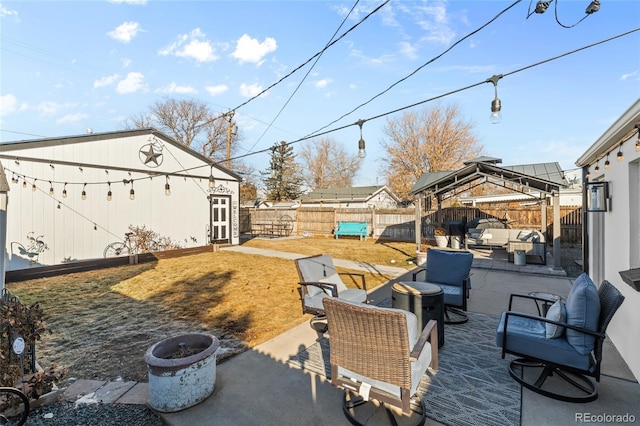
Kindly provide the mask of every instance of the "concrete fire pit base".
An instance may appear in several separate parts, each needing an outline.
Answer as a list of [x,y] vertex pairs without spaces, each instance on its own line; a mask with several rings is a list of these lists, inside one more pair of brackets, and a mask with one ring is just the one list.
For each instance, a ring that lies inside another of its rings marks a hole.
[[148,349],[145,355],[145,361],[148,367],[149,387],[149,406],[153,409],[160,412],[176,412],[193,406],[201,402],[211,395],[215,388],[216,372],[216,353],[219,347],[219,341],[214,335],[203,333],[194,333],[175,336],[158,342]]

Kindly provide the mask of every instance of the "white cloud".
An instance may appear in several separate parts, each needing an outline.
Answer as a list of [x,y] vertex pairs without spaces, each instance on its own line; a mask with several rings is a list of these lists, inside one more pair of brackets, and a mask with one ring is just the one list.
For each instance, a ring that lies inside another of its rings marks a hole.
[[265,55],[274,51],[277,49],[277,44],[275,38],[267,37],[262,43],[246,34],[245,34],[237,41],[235,50],[232,54],[232,57],[238,59],[240,63],[248,62],[252,63],[261,64]]
[[128,67],[132,62],[132,60],[128,58],[122,58],[121,60],[124,68]]
[[326,79],[322,79],[315,82],[314,86],[318,89],[326,88],[333,80],[329,78],[324,78]]
[[423,7],[420,7],[412,13],[416,13],[418,25],[426,32],[422,38],[430,42],[446,45],[450,43],[455,37],[455,32],[450,26],[445,2],[435,2]]
[[0,4],[0,18],[5,17],[10,17],[12,16],[16,18],[18,17],[18,12],[15,10],[8,9],[4,7],[4,6]]
[[198,92],[192,87],[188,86],[178,86],[175,82],[171,82],[170,84],[164,87],[159,88],[155,90],[155,93],[163,93],[174,94],[172,93],[181,94],[194,94]]
[[189,34],[183,34],[178,36],[178,40],[170,45],[158,51],[158,54],[165,56],[172,55],[180,57],[185,57],[194,59],[199,62],[209,62],[217,60],[218,56],[215,54],[215,50],[211,43],[206,38],[206,36],[198,27]]
[[403,56],[404,56],[410,59],[415,59],[419,56],[416,54],[417,50],[415,46],[408,42],[400,42],[399,45],[400,49],[399,49]]
[[205,87],[206,91],[212,96],[216,96],[221,94],[227,91],[228,90],[228,86],[223,84],[222,85],[208,86]]
[[107,0],[111,3],[120,4],[124,3],[134,5],[145,5],[147,2],[147,0]]
[[0,117],[16,111],[17,109],[17,98],[11,94],[0,96]]
[[140,24],[136,22],[125,22],[114,30],[107,33],[110,37],[125,44],[130,42],[137,34],[140,30]]
[[74,114],[68,114],[57,120],[56,121],[57,124],[65,124],[76,123],[85,119],[89,117],[89,115],[84,113],[76,113]]
[[52,101],[44,101],[40,102],[36,108],[40,114],[42,116],[46,117],[55,115],[59,110],[63,108],[62,105]]
[[243,83],[240,86],[240,92],[242,96],[247,97],[253,97],[257,95],[263,90],[261,86],[259,84],[255,84],[255,83],[250,85]]
[[123,94],[132,93],[145,88],[144,79],[144,74],[137,72],[129,72],[123,80],[119,82],[116,89],[118,93]]
[[98,80],[94,81],[93,86],[95,88],[103,87],[106,86],[110,85],[120,78],[120,75],[116,73],[112,75],[103,77]]
[[620,80],[624,80],[623,81],[637,77],[639,73],[640,72],[636,71],[635,72],[624,74],[620,77]]

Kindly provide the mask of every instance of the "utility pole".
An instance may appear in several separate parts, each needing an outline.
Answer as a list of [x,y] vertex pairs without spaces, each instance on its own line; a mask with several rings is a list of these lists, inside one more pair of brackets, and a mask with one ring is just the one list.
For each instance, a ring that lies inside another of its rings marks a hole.
[[231,145],[231,140],[232,136],[236,135],[237,131],[237,127],[232,121],[234,115],[234,111],[231,111],[225,114],[228,122],[227,135],[227,146],[226,165],[227,169],[230,169]]

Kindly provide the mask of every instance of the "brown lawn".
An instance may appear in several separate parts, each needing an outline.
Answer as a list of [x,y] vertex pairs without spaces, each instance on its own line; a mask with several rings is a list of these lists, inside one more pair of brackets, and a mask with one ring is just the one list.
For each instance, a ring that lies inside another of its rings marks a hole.
[[[156,341],[182,332],[207,331],[216,334],[229,350],[226,357],[238,352],[238,348],[253,347],[310,318],[302,313],[297,291],[297,272],[293,261],[274,257],[257,256],[227,251],[220,251],[141,264],[7,284],[8,289],[28,304],[40,301],[49,333],[37,344],[38,360],[44,366],[54,364],[68,368],[70,377],[109,380],[121,377],[127,380],[147,381],[146,368],[143,358],[145,351]],[[335,258],[351,259],[377,264],[412,267],[411,260],[415,249],[412,243],[376,244],[374,240],[361,241],[354,239],[306,239],[264,240],[254,239],[244,244],[254,247],[262,247],[304,254],[330,253]],[[371,288],[392,278],[379,274],[366,274],[367,286]]]

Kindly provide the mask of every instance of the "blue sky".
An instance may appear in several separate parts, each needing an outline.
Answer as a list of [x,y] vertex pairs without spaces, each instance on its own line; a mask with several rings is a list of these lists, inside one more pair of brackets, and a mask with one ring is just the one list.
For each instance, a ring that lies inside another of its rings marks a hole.
[[[488,155],[503,159],[503,165],[558,161],[564,170],[575,169],[574,161],[640,96],[640,31],[552,61],[513,73],[529,66],[640,27],[640,0],[601,0],[600,10],[580,22],[591,0],[553,0],[546,13],[527,16],[532,3],[520,1],[493,22],[381,96],[339,121],[334,121],[401,80],[506,9],[514,1],[391,1],[326,51],[317,62],[313,61],[267,92],[236,110],[235,116],[242,139],[239,155],[267,149],[280,140],[295,141],[320,129],[346,128],[325,135],[344,145],[346,151],[356,155],[360,129],[353,124],[364,118],[363,134],[368,151],[355,185],[383,184],[380,171],[382,127],[401,113],[386,113],[453,92],[457,92],[414,108],[418,109],[457,102],[464,120],[474,123],[474,132]],[[276,82],[323,49],[337,31],[341,35],[384,1],[360,1],[341,29],[337,30],[355,2],[329,1],[116,1],[1,1],[0,7],[0,142],[84,134],[89,127],[98,133],[122,129],[124,118],[147,111],[150,105],[165,97],[200,100],[221,114],[235,108]],[[495,93],[491,83],[478,84],[496,74],[506,75],[497,83],[503,118],[500,124],[489,124],[490,105]],[[267,169],[269,156],[264,153],[245,157],[258,171]]]

